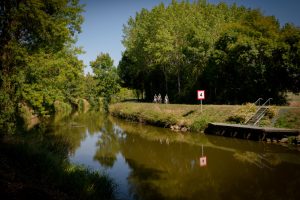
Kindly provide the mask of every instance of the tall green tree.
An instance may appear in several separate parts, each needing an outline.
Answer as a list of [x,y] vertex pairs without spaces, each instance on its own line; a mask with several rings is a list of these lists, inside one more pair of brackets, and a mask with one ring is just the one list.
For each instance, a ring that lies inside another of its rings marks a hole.
[[117,93],[120,89],[119,82],[119,78],[116,67],[114,67],[113,62],[111,58],[108,53],[101,53],[101,54],[97,56],[96,60],[90,62],[90,65],[93,70],[94,76],[94,80],[95,78],[97,86],[96,89],[96,94],[104,98],[104,109],[107,113],[108,109],[108,106],[111,101],[113,95]]
[[81,98],[83,91],[84,78],[83,71],[83,63],[77,59],[76,49],[73,50],[69,49],[64,49],[54,54],[42,52],[27,57],[28,65],[21,70],[19,70],[19,86],[17,89],[21,96],[20,97],[22,101],[27,103],[31,107],[32,107],[36,114],[40,115],[53,114],[54,112],[54,101],[64,102],[74,106],[79,98]]
[[293,24],[287,23],[282,29],[280,33],[280,38],[283,43],[280,44],[284,47],[280,48],[285,50],[282,57],[283,59],[283,66],[285,66],[286,67],[287,75],[283,81],[287,84],[287,88],[289,88],[292,92],[296,93],[300,93],[300,29],[299,27],[295,27]]
[[146,100],[151,101],[155,93],[167,93],[172,102],[196,103],[195,93],[196,89],[206,89],[208,96],[207,102],[216,103],[233,103],[254,102],[258,97],[273,98],[275,103],[284,103],[286,92],[298,92],[299,84],[299,28],[292,25],[287,25],[281,28],[276,18],[272,16],[264,16],[260,10],[248,9],[234,4],[229,6],[224,3],[210,4],[205,1],[200,1],[192,3],[172,1],[168,6],[161,4],[150,10],[142,9],[134,18],[130,18],[128,22],[124,27],[124,38],[123,43],[126,49],[119,66],[119,74],[125,85],[129,85],[134,89],[142,88],[146,95]]
[[[75,41],[76,33],[80,32],[80,26],[83,20],[81,13],[83,9],[78,0],[63,0],[59,1],[53,0],[46,1],[40,0],[28,0],[24,1],[18,0],[0,1],[0,129],[5,130],[2,132],[13,132],[17,117],[17,105],[22,99],[22,90],[24,81],[29,78],[23,76],[28,68],[40,68],[44,65],[29,58],[42,54],[51,56],[66,48]],[[38,86],[33,86],[33,88]]]
[[299,76],[299,65],[289,59],[292,54],[289,51],[289,45],[282,40],[281,31],[278,21],[273,17],[263,16],[257,9],[246,13],[243,18],[236,22],[229,24],[215,44],[215,49],[213,55],[210,60],[210,64],[203,75],[203,83],[210,91],[209,95],[212,101],[231,103],[253,102],[259,97],[267,98],[272,97],[274,103],[286,103],[285,95],[287,91],[298,92],[293,89],[298,87],[295,77]]

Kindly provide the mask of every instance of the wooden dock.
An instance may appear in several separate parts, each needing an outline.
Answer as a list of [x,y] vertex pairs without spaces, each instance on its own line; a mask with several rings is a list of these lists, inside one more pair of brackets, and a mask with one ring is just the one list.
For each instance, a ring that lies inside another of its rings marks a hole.
[[233,137],[251,140],[262,141],[264,141],[268,139],[275,140],[280,140],[283,138],[290,136],[299,136],[300,132],[299,130],[291,129],[276,128],[270,127],[260,127],[249,125],[234,124],[216,123],[209,123],[207,128],[203,131],[207,134],[211,134],[229,137]]

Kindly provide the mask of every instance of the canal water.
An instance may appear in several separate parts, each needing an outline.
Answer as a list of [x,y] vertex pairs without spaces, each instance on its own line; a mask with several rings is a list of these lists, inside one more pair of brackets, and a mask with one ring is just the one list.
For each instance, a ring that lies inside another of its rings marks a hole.
[[107,173],[118,184],[117,199],[137,199],[141,200],[156,199],[176,200],[183,199],[298,199],[300,195],[300,151],[295,147],[284,146],[277,144],[269,144],[258,142],[193,133],[183,133],[173,132],[168,129],[154,127],[103,116],[98,113],[87,113],[89,114],[74,115],[68,118],[54,120],[54,134],[61,135],[69,141],[69,158],[71,162],[86,166],[93,170],[97,170]]

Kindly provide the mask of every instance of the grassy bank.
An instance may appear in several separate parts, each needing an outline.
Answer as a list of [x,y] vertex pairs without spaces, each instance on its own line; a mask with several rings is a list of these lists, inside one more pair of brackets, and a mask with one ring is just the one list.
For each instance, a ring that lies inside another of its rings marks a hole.
[[[203,131],[209,122],[238,123],[243,123],[246,121],[255,113],[256,109],[253,104],[239,105],[203,105],[202,113],[200,105],[165,104],[143,103],[118,103],[110,106],[110,111],[113,116],[133,121],[136,121],[157,126],[166,127],[176,130],[187,131],[185,130],[198,131]],[[259,126],[274,126],[282,128],[293,128],[300,129],[300,107],[288,107],[272,106],[261,121]]]
[[284,108],[280,109],[280,113],[277,118],[276,120],[275,127],[286,128],[296,129],[300,129],[300,107],[286,107],[288,108]]
[[70,164],[67,158],[68,150],[67,152],[68,145],[63,138],[59,138],[44,133],[33,136],[1,136],[0,145],[0,186],[1,190],[0,194],[2,199],[114,199],[116,187],[111,179],[107,175],[92,171],[83,167]]

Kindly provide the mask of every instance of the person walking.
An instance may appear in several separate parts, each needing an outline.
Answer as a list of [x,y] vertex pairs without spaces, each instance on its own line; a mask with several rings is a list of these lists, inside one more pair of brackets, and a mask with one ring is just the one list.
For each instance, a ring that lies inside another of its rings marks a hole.
[[169,102],[168,95],[166,93],[164,100],[165,104],[168,104]]

